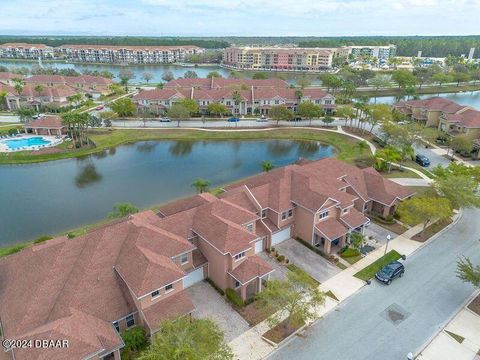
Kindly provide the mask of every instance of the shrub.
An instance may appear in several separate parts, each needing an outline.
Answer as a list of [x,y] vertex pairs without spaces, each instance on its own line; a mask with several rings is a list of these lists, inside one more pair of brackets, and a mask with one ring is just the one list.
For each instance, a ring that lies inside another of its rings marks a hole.
[[279,262],[283,262],[285,260],[285,256],[283,255],[279,255],[277,258],[277,259]]
[[228,288],[227,288],[225,292],[227,299],[233,304],[239,307],[243,307],[245,303],[244,302],[242,298],[237,293],[234,289]]
[[289,264],[289,260],[287,257],[285,260],[286,265],[287,264]]
[[222,296],[226,295],[225,294],[225,292],[214,283],[210,278],[206,278],[206,281]]
[[148,341],[146,336],[146,332],[144,328],[139,326],[123,331],[121,336],[125,344],[124,350],[125,358],[130,359],[134,358],[133,354],[141,351],[145,349],[148,345]]
[[76,236],[73,232],[69,232],[68,234],[67,232],[67,237],[70,239],[74,238]]
[[247,299],[244,303],[245,307],[246,306],[254,302],[255,301],[255,297],[251,297]]
[[275,247],[271,247],[271,252],[274,253],[275,253]]
[[42,236],[40,237],[39,237],[32,242],[35,244],[42,243],[42,242],[52,239],[52,237],[50,236]]
[[341,253],[341,257],[346,258],[358,256],[360,255],[360,251],[357,249],[351,248],[347,248]]

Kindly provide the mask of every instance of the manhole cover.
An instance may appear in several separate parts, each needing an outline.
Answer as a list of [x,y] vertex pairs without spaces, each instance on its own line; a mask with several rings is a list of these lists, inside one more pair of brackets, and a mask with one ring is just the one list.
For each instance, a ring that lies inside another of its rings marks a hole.
[[391,323],[396,326],[402,322],[410,316],[410,313],[404,309],[399,305],[394,303],[385,309],[380,315],[381,316],[385,319]]

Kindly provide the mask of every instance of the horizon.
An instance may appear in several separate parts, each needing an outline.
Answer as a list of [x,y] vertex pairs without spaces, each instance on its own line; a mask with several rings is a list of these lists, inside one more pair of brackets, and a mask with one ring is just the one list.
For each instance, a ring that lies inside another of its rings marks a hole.
[[133,2],[126,0],[107,0],[93,6],[90,0],[69,0],[68,8],[61,0],[13,0],[2,6],[3,16],[0,33],[6,36],[136,36],[169,37],[316,37],[369,36],[473,36],[478,31],[477,18],[480,11],[480,0],[413,0],[384,2],[376,0],[348,0],[318,1],[312,4],[307,0],[261,0],[255,1],[227,0],[141,0]]

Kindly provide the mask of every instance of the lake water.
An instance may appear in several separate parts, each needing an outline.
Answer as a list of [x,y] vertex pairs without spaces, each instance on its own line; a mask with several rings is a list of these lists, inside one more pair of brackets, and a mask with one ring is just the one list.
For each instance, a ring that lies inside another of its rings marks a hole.
[[304,142],[280,140],[262,141],[222,141],[196,142],[148,141],[123,146],[80,159],[71,159],[35,164],[0,166],[0,246],[33,239],[42,235],[51,235],[104,219],[115,203],[130,202],[140,208],[145,208],[194,193],[191,183],[197,178],[209,179],[213,188],[260,172],[260,161],[270,160],[277,166],[282,166],[295,162],[300,157],[314,159],[333,156],[334,148],[314,142]]
[[[449,99],[463,105],[471,106],[479,110],[480,110],[480,91],[476,91],[472,92],[452,93],[439,94],[438,96]],[[377,97],[376,102],[378,104],[392,104],[397,102],[396,98],[392,96],[386,97]],[[431,94],[427,95],[421,95],[420,98],[422,99],[437,96],[436,94]],[[369,102],[371,103],[375,102],[374,98],[371,98]]]

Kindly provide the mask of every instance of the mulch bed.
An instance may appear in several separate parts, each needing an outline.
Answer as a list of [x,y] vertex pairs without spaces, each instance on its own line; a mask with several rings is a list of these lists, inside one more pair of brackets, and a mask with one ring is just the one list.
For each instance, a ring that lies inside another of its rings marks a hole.
[[287,321],[285,320],[284,320],[263,334],[263,338],[264,337],[273,342],[277,344],[278,344],[296,331],[304,325],[302,324],[298,326],[294,326],[288,325]]
[[242,308],[238,308],[234,307],[241,316],[248,322],[250,326],[254,326],[265,320],[275,312],[275,310],[267,311],[263,309],[257,309],[255,302],[254,302]]
[[421,232],[413,236],[412,239],[413,240],[420,242],[424,242],[453,222],[452,221],[449,217],[449,219],[441,220],[429,226],[424,230],[423,235]]
[[480,295],[479,295],[466,307],[478,315],[480,315]]

